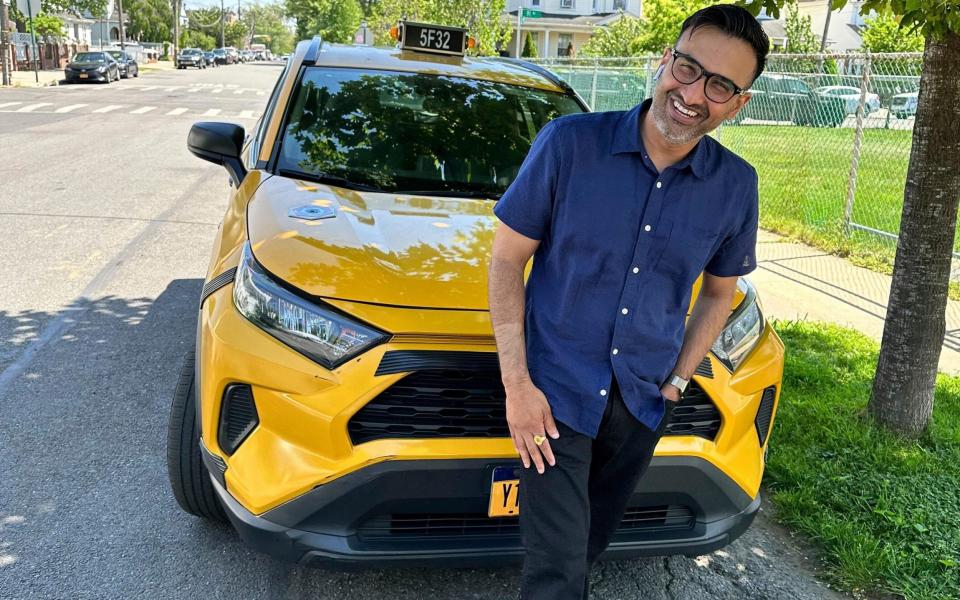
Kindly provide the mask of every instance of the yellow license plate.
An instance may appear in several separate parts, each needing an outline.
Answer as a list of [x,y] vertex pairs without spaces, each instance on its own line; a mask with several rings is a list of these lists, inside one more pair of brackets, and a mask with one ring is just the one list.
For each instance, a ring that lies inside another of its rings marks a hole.
[[519,515],[519,468],[513,467],[496,467],[493,472],[489,507],[488,506],[488,517],[515,517]]
[[88,74],[84,73],[80,73],[82,74],[79,74],[79,78],[88,78]]

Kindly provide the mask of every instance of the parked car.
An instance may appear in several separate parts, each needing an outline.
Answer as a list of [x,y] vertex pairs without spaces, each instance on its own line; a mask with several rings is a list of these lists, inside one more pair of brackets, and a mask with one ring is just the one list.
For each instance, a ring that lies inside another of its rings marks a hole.
[[83,52],[77,53],[64,69],[66,82],[74,82],[95,81],[109,83],[120,79],[120,64],[107,52],[95,51],[97,52]]
[[216,60],[215,54],[211,51],[204,51],[204,57],[206,66],[211,67],[215,67],[219,66]]
[[[861,99],[861,89],[851,86],[826,86],[820,87],[815,90],[817,94],[833,98],[841,98],[844,102],[844,106],[845,114],[851,115],[855,115]],[[871,92],[867,92],[864,108],[865,115],[880,109],[881,104],[879,95]]]
[[894,116],[901,119],[916,115],[918,103],[918,92],[908,92],[899,94],[893,96],[890,107],[890,110]]
[[[194,515],[231,523],[252,547],[302,565],[488,564],[522,559],[516,488],[520,463],[507,426],[502,385],[486,296],[486,267],[497,222],[491,207],[516,176],[537,132],[554,118],[589,110],[571,87],[549,71],[528,62],[430,53],[401,36],[402,54],[386,48],[302,41],[275,85],[259,126],[248,133],[233,123],[196,123],[188,134],[187,148],[199,158],[225,167],[231,179],[230,194],[199,301],[196,346],[186,354],[171,404],[167,456],[171,487],[180,507]],[[722,333],[675,406],[652,463],[632,498],[606,559],[656,554],[704,555],[730,543],[745,531],[759,511],[761,481],[782,382],[784,347],[762,312],[756,288],[742,278]],[[573,341],[588,324],[568,324]],[[676,253],[690,240],[670,239]],[[429,26],[451,37],[462,31]],[[686,297],[697,297],[697,281]]]
[[224,51],[226,52],[229,57],[232,57],[232,64],[240,62],[240,56],[239,52],[236,48],[232,47],[223,47]]
[[176,65],[178,69],[184,69],[190,67],[195,67],[199,69],[203,69],[206,68],[206,62],[204,52],[197,48],[185,48],[177,55],[177,63]]
[[740,122],[747,118],[753,119],[791,122],[798,125],[825,126],[835,127],[843,122],[846,114],[844,99],[817,94],[802,80],[797,77],[775,73],[764,74],[758,77],[751,88],[752,97],[733,121]]
[[124,51],[116,50],[108,50],[107,53],[117,61],[120,70],[120,74],[122,78],[138,77],[139,73],[139,67],[137,61],[131,56]]
[[213,50],[215,56],[218,64],[223,65],[227,65],[236,63],[236,57],[231,54],[224,48],[218,48]]

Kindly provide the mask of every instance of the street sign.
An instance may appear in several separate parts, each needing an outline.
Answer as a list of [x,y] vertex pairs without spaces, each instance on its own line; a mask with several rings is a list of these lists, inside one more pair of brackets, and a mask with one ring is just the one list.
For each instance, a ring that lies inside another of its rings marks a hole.
[[16,7],[23,15],[30,16],[30,15],[37,16],[41,10],[41,0],[16,0]]
[[543,14],[542,11],[533,9],[523,8],[522,11],[522,17],[527,18],[527,17],[532,18],[542,18]]

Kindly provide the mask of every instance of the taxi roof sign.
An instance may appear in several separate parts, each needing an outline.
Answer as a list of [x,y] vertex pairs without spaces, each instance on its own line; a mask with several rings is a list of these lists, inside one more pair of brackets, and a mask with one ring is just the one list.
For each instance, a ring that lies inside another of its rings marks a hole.
[[463,56],[469,44],[467,30],[463,28],[402,21],[398,24],[398,35],[401,49],[422,52],[448,55]]

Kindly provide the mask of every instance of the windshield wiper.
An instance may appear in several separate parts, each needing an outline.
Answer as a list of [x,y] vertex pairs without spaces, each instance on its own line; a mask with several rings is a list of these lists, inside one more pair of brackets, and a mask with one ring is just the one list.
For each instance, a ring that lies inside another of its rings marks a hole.
[[422,196],[451,197],[466,198],[489,199],[498,200],[502,194],[497,192],[469,191],[459,190],[411,190],[402,189],[391,192],[396,194]]
[[388,193],[387,191],[377,187],[360,183],[344,177],[337,176],[320,173],[312,173],[297,171],[286,169],[279,169],[279,175],[287,177],[305,179],[320,183],[332,185],[358,191],[363,191],[383,193]]

